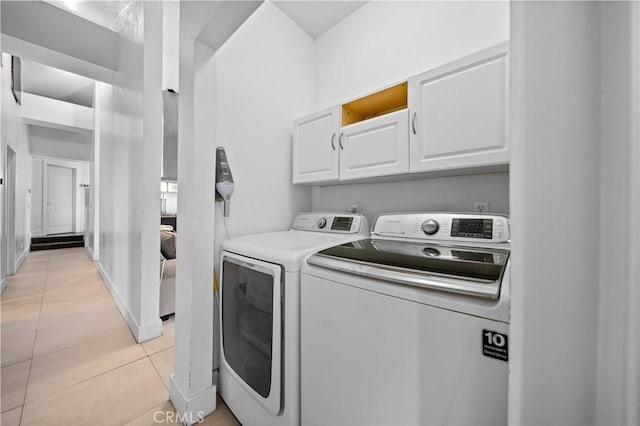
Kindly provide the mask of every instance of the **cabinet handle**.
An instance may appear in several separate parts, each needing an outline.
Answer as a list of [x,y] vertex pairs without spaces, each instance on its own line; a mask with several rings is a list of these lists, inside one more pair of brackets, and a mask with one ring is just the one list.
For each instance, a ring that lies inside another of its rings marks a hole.
[[412,120],[412,130],[414,135],[418,135],[417,134],[416,126],[417,112],[414,112]]
[[342,142],[344,134],[342,132],[339,137],[339,144],[341,149],[344,150],[343,142]]
[[333,133],[331,139],[331,144],[332,148],[335,152],[336,149],[335,142],[336,133]]

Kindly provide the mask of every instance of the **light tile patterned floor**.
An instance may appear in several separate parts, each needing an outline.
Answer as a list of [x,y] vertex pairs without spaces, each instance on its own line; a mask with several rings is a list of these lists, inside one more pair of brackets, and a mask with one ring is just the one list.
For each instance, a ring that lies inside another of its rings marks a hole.
[[[169,377],[173,369],[174,326],[172,318],[163,324],[163,336],[141,344],[136,343],[84,248],[32,252],[16,275],[8,278],[8,286],[1,298],[0,318],[1,340],[1,425],[139,425],[180,424],[168,398]],[[218,399],[218,409],[204,419],[203,425],[230,426],[239,424],[222,400]]]

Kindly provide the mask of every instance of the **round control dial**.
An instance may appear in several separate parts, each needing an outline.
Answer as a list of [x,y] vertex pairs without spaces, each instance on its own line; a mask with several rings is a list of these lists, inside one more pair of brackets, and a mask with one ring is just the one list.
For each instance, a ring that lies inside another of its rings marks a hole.
[[432,219],[431,219],[424,221],[422,224],[422,229],[424,233],[428,235],[432,235],[436,233],[439,229],[439,225],[437,221]]
[[319,218],[316,223],[319,229],[324,229],[327,224],[327,219],[323,217],[321,218]]

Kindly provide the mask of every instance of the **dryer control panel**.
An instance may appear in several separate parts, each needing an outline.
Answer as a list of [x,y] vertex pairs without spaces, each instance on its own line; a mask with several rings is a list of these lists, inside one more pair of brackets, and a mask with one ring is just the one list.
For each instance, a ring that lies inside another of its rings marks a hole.
[[404,213],[382,214],[376,218],[372,232],[372,236],[396,238],[404,238],[425,241],[433,240],[484,243],[501,243],[510,241],[509,220],[507,216],[486,214],[426,212],[427,213]]
[[368,223],[366,218],[362,214],[342,213],[302,213],[297,215],[292,226],[294,230],[312,231],[328,233],[355,234],[368,229]]

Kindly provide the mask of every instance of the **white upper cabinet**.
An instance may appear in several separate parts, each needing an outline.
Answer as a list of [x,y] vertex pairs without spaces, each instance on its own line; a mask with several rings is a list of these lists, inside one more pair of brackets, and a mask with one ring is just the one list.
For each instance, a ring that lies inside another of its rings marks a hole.
[[340,116],[340,108],[336,106],[318,112],[295,121],[293,132],[293,183],[310,183],[338,181],[339,170],[338,135]]
[[295,121],[293,139],[293,183],[326,183],[405,173],[409,173],[409,150],[407,96],[408,84],[406,81],[374,93],[331,108],[320,111]]
[[293,183],[323,184],[401,174],[438,172],[455,174],[464,169],[491,169],[507,167],[510,159],[509,142],[509,94],[508,43],[502,43],[413,77],[406,81],[354,100],[307,116],[294,122],[293,149]]
[[410,138],[410,167],[411,173],[509,164],[508,123],[508,43],[503,43],[409,79],[409,106],[411,113]]
[[340,180],[347,180],[405,173],[409,173],[408,118],[409,114],[407,109],[390,113],[343,127],[339,136],[340,156]]

